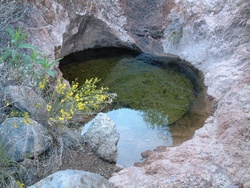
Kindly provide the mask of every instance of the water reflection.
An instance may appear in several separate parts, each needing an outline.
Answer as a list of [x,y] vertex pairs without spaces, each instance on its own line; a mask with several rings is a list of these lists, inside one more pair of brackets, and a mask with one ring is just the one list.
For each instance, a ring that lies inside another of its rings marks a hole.
[[[168,126],[159,126],[153,123],[160,123],[159,121],[155,121],[154,114],[149,111],[145,113],[141,111],[128,109],[126,108],[120,108],[122,109],[112,110],[106,114],[116,123],[117,129],[120,134],[120,139],[118,143],[118,158],[117,163],[124,166],[130,166],[134,164],[134,162],[142,160],[140,154],[141,153],[146,150],[151,150],[155,149],[159,145],[171,146],[173,142],[171,134]],[[167,118],[165,117],[163,122],[167,123]],[[159,114],[156,115],[159,116]]]
[[157,111],[155,110],[147,110],[142,112],[141,113],[141,114],[144,120],[148,127],[153,128],[157,127],[161,126],[159,127],[167,126],[168,124],[168,115],[166,113]]
[[[159,114],[155,114],[155,111],[150,112],[146,112],[124,108],[113,110],[107,113],[108,117],[109,117],[113,120],[120,135],[120,138],[118,144],[118,155],[117,164],[127,167],[132,165],[136,162],[142,160],[141,156],[140,154],[146,150],[154,150],[158,146],[171,146],[173,143],[172,137],[168,126],[167,125],[167,117],[161,118]],[[86,132],[94,120],[92,120],[83,127],[82,131],[82,135]],[[161,123],[165,123],[165,126],[159,126],[160,121],[156,121],[154,117],[155,115],[160,119],[162,119]]]

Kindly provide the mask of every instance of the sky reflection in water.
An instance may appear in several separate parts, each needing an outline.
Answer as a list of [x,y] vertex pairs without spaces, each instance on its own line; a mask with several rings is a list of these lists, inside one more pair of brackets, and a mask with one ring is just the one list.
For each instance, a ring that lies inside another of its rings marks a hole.
[[171,134],[169,130],[168,126],[159,126],[151,123],[147,115],[142,112],[137,110],[133,110],[125,108],[120,108],[122,109],[112,110],[106,114],[116,123],[117,129],[120,134],[120,139],[118,143],[118,157],[117,164],[125,166],[130,166],[134,164],[134,162],[142,160],[140,154],[146,150],[152,150],[161,145],[171,146],[173,142]]

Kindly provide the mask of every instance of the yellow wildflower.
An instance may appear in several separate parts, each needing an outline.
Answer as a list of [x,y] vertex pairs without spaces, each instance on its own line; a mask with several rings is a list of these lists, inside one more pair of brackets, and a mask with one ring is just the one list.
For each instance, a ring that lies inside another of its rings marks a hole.
[[65,120],[64,117],[59,117],[57,118],[61,121],[64,121]]
[[78,83],[76,82],[75,81],[72,85],[71,89],[73,90],[71,91],[76,91],[78,87]]
[[70,110],[72,117],[74,114],[74,112],[71,108]]
[[76,94],[75,97],[76,102],[79,102],[80,101],[80,97],[79,94]]
[[25,184],[19,181],[17,181],[18,187],[19,188],[24,188],[25,186]]
[[56,92],[59,94],[64,94],[64,93],[66,89],[66,83],[62,83],[62,80],[58,79],[58,83],[56,87]]
[[28,124],[32,124],[32,123],[29,116],[28,112],[25,112],[23,116],[25,120],[25,123]]
[[45,85],[43,82],[40,82],[39,84],[39,88],[42,89],[44,89]]
[[10,104],[8,100],[6,100],[6,106],[9,106]]
[[77,109],[83,111],[85,108],[85,104],[82,103],[82,102],[78,102],[80,103],[77,103]]
[[67,92],[66,97],[66,99],[70,99],[73,95],[73,93],[74,92],[71,91]]
[[49,113],[52,107],[51,105],[47,105],[47,110]]
[[18,128],[18,127],[17,123],[13,123],[12,125],[14,128]]
[[40,102],[39,104],[38,102],[35,107],[38,108],[41,106]]

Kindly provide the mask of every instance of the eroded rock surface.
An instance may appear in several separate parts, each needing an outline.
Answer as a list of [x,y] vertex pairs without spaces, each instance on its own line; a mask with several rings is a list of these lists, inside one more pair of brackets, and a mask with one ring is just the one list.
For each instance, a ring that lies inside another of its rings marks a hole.
[[[250,24],[250,2],[245,0],[228,1],[224,0],[208,1],[178,0],[134,1],[112,0],[108,2],[93,0],[87,1],[76,1],[72,3],[68,1],[51,1],[50,11],[39,10],[45,22],[28,30],[32,31],[33,43],[44,49],[48,49],[52,57],[55,46],[62,46],[64,56],[71,53],[68,49],[74,49],[73,52],[85,49],[92,46],[98,47],[100,43],[110,45],[109,38],[100,37],[101,41],[88,38],[85,44],[81,37],[81,45],[74,36],[79,36],[81,31],[83,36],[88,36],[87,31],[95,35],[98,31],[87,30],[95,28],[89,23],[85,24],[81,22],[69,23],[79,17],[83,20],[90,16],[98,22],[103,22],[104,27],[99,28],[108,28],[108,33],[112,33],[118,43],[111,43],[125,47],[135,46],[143,51],[164,55],[168,53],[174,54],[190,62],[204,73],[205,83],[208,87],[208,94],[214,97],[218,104],[217,108],[213,116],[209,117],[205,123],[204,127],[196,131],[194,137],[190,140],[177,147],[169,148],[161,152],[153,152],[140,167],[132,167],[126,168],[115,174],[110,180],[118,187],[221,187],[249,185],[250,179],[250,161],[249,157],[250,153],[249,143],[250,133],[250,118],[249,114],[250,96],[249,80],[250,52],[249,34]],[[66,47],[61,45],[66,44],[66,36],[72,38]],[[44,16],[49,12],[53,12],[49,18]],[[82,30],[79,26],[85,26]]]
[[36,157],[40,154],[46,151],[49,147],[51,143],[51,139],[46,128],[35,121],[31,119],[19,118],[7,118],[0,126],[0,141],[4,148],[9,158],[14,161],[21,161],[26,158],[30,158],[36,156]]

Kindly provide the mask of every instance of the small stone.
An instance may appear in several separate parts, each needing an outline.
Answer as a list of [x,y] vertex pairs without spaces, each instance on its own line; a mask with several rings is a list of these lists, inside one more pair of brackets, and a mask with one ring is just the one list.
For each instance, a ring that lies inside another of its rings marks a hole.
[[116,164],[114,170],[114,172],[118,172],[124,169],[124,167],[122,165]]
[[166,150],[166,146],[158,146],[155,151],[160,152],[165,152]]
[[146,158],[150,156],[153,152],[154,151],[149,150],[147,150],[141,153],[142,158]]

